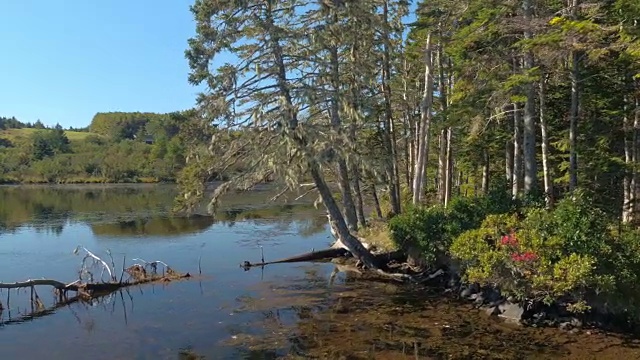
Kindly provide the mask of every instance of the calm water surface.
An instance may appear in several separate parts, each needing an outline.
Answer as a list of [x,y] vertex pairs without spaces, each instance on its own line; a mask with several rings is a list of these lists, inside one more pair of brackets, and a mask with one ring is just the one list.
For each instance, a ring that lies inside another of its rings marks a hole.
[[[331,264],[282,264],[245,272],[238,266],[244,260],[259,261],[262,246],[267,261],[325,247],[330,241],[325,215],[310,205],[313,199],[302,199],[292,205],[269,201],[275,191],[265,188],[249,193],[228,196],[215,220],[205,216],[179,217],[170,214],[175,188],[169,185],[130,186],[0,187],[0,282],[10,282],[36,278],[50,278],[70,282],[76,279],[81,257],[73,254],[74,247],[81,245],[102,256],[110,249],[118,268],[124,259],[163,260],[178,271],[198,274],[199,258],[203,274],[191,280],[131,288],[91,304],[74,304],[32,319],[23,319],[29,307],[27,291],[11,292],[10,306],[0,314],[0,345],[2,359],[160,359],[196,358],[221,359],[323,358],[332,359],[430,359],[613,358],[640,359],[639,343],[621,336],[582,332],[571,334],[552,329],[523,329],[492,320],[465,304],[459,304],[428,291],[394,284],[358,281],[358,274],[340,272],[332,281],[329,276],[337,268]],[[40,288],[38,292],[44,303],[51,305],[53,297],[50,288]],[[7,294],[5,290],[0,295],[0,301],[6,306]]]

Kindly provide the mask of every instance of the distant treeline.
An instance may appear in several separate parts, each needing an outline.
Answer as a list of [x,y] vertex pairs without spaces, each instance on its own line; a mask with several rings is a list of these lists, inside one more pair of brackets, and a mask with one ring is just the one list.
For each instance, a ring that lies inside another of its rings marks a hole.
[[[0,116],[0,130],[17,129],[45,129],[50,128],[43,124],[39,119],[34,123],[28,122],[24,123],[18,120],[14,117],[4,117]],[[88,127],[82,128],[77,128],[69,127],[68,129],[69,131],[84,132],[88,131]]]
[[185,111],[165,114],[132,112],[119,112],[99,113],[95,115],[89,127],[81,129],[63,129],[59,124],[52,128],[45,127],[39,120],[35,124],[24,123],[13,117],[0,117],[0,183],[65,183],[120,182],[152,182],[175,181],[177,173],[185,165],[185,144],[204,143],[211,135],[197,129],[192,111]]

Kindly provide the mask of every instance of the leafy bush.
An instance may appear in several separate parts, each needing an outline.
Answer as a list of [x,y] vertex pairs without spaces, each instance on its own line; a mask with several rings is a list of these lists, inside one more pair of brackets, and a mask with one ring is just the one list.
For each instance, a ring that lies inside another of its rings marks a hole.
[[393,242],[402,249],[418,248],[423,255],[426,261],[431,262],[435,261],[437,254],[447,251],[449,240],[450,240],[445,231],[445,225],[447,221],[447,215],[442,206],[435,206],[430,208],[412,208],[400,215],[393,217],[389,222],[389,228]]
[[402,249],[417,249],[421,252],[428,262],[433,262],[437,258],[448,254],[449,247],[454,239],[465,231],[479,227],[488,211],[500,211],[493,204],[493,198],[487,197],[470,198],[466,197],[459,197],[452,200],[446,209],[440,205],[429,207],[411,207],[401,215],[396,216],[389,221],[389,228],[392,239],[397,246]]
[[[464,274],[468,281],[497,286],[506,294],[513,295],[521,299],[539,300],[549,303],[559,301],[571,305],[574,311],[585,310],[586,301],[594,295],[606,292],[611,293],[623,280],[619,273],[625,274],[625,284],[634,278],[640,263],[639,255],[634,255],[633,264],[621,264],[611,246],[616,244],[609,227],[609,223],[603,213],[591,206],[587,199],[578,193],[559,202],[555,210],[547,211],[537,208],[527,210],[524,219],[519,219],[517,215],[489,215],[479,228],[465,232],[453,241],[450,253],[462,262]],[[640,237],[628,235],[619,242],[617,247],[635,253],[640,245]]]

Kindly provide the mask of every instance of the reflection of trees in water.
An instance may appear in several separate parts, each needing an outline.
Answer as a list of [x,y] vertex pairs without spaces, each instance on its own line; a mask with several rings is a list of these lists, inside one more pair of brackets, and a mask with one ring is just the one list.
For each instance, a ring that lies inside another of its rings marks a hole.
[[212,226],[215,222],[211,217],[200,216],[196,217],[181,217],[159,216],[157,217],[132,219],[106,223],[92,223],[90,226],[93,233],[99,236],[136,236],[140,235],[151,236],[161,236],[200,232],[205,230]]
[[115,236],[146,235],[171,235],[204,231],[215,223],[221,223],[230,227],[239,221],[262,225],[276,226],[286,230],[295,222],[305,221],[303,235],[309,235],[324,229],[315,219],[311,224],[306,222],[318,212],[306,203],[290,204],[270,203],[269,198],[273,196],[272,191],[259,191],[237,195],[233,194],[224,200],[225,207],[220,210],[213,219],[208,216],[171,216],[171,210],[176,192],[175,186],[159,185],[135,186],[79,186],[51,187],[47,186],[7,187],[0,187],[0,234],[10,232],[24,226],[59,234],[69,221],[90,223],[95,234]]
[[165,186],[151,187],[128,188],[115,186],[93,187],[86,187],[72,186],[66,187],[29,186],[25,187],[0,187],[0,226],[9,229],[14,229],[24,226],[31,226],[41,228],[46,227],[49,222],[64,223],[68,220],[81,220],[89,214],[125,214],[135,212],[148,212],[169,209],[172,203],[175,192]]

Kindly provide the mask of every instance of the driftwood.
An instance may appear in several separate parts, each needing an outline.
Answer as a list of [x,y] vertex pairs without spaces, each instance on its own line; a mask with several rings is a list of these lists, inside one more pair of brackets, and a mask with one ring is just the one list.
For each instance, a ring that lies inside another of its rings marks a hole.
[[[430,273],[423,271],[415,271],[409,266],[396,266],[395,268],[403,267],[409,269],[410,273],[391,273],[384,271],[369,271],[362,269],[358,262],[354,265],[344,264],[336,264],[336,268],[329,278],[332,282],[338,272],[354,272],[362,274],[365,273],[387,279],[403,282],[407,281],[415,283],[424,283],[442,275],[444,271],[440,270]],[[247,271],[254,267],[261,267],[271,264],[301,262],[308,262],[342,258],[351,260],[353,256],[338,240],[333,246],[327,249],[309,252],[274,261],[266,262],[262,253],[262,261],[258,263],[252,263],[246,260],[240,267]],[[407,257],[406,253],[400,250],[375,254],[373,254],[374,259],[380,263],[390,264],[394,263],[402,265],[406,265]]]
[[258,263],[252,263],[248,261],[244,261],[244,263],[240,266],[247,270],[252,267],[263,266],[271,264],[283,263],[302,262],[315,261],[340,257],[351,256],[351,254],[348,250],[341,248],[329,248],[324,250],[313,251],[290,257],[274,261],[269,262],[265,262],[263,256],[262,262]]
[[[0,289],[7,289],[6,310],[10,313],[10,295],[12,289],[31,288],[30,300],[31,306],[31,312],[14,319],[10,318],[6,321],[0,321],[0,325],[27,321],[54,313],[57,309],[79,301],[88,301],[107,296],[117,291],[128,287],[150,283],[167,282],[191,277],[190,273],[181,274],[175,271],[162,261],[155,261],[149,262],[139,259],[133,259],[139,262],[127,267],[123,266],[119,281],[115,274],[115,265],[111,257],[111,265],[80,245],[73,253],[77,254],[81,249],[86,253],[79,272],[80,278],[74,282],[66,283],[51,279],[30,279],[22,282],[0,283]],[[58,297],[52,306],[46,308],[35,290],[40,286],[49,286],[53,288]],[[96,271],[100,271],[100,282],[93,281]],[[5,307],[0,301],[0,319]],[[102,276],[106,273],[110,279],[106,282]],[[77,293],[70,297],[66,296],[69,291]],[[163,265],[162,272],[158,272],[158,264]]]

